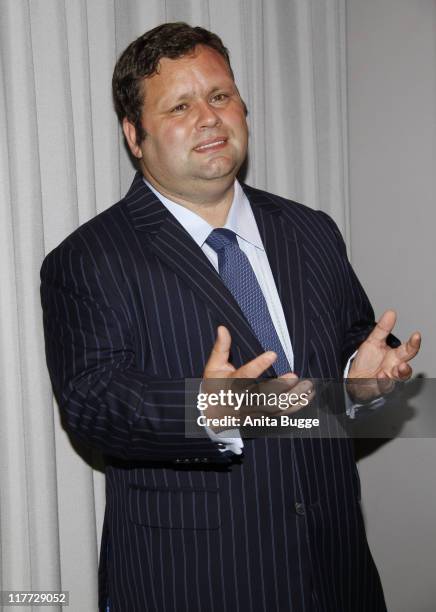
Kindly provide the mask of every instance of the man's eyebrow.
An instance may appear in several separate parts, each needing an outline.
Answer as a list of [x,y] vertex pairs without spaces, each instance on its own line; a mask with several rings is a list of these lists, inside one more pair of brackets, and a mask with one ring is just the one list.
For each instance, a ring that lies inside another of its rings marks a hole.
[[[176,98],[171,97],[171,93],[168,94],[168,97],[164,96],[161,99],[163,106],[171,106],[175,105],[181,101],[188,100],[194,98],[196,94],[193,90],[179,93]],[[219,91],[231,89],[232,91],[236,91],[236,87],[233,81],[224,83],[223,84],[214,86],[210,91],[209,89],[208,95],[212,95]]]
[[236,88],[233,82],[231,83],[227,83],[220,86],[217,86],[210,90],[209,95],[216,93],[217,91],[228,90],[236,90]]
[[195,96],[193,91],[186,91],[178,94],[177,97],[172,97],[170,91],[166,96],[164,95],[161,99],[161,103],[162,101],[163,106],[171,106],[175,105],[181,101],[184,100],[188,100]]

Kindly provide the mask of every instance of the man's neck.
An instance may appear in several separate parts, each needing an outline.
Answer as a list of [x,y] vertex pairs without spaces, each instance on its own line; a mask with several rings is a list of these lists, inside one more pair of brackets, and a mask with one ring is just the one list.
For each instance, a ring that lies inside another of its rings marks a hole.
[[180,194],[169,193],[159,185],[155,185],[149,177],[145,177],[148,182],[162,195],[169,200],[186,208],[197,214],[213,227],[224,227],[234,196],[234,183],[223,192],[205,194],[200,198],[197,194],[194,201],[187,199]]
[[199,204],[178,202],[178,203],[199,215],[213,227],[222,227],[225,225],[233,200],[234,188],[223,200],[211,203],[203,203]]

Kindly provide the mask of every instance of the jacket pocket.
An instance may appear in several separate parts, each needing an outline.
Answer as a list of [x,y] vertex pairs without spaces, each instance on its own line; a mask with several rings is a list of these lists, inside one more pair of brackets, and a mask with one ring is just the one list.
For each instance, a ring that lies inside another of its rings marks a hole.
[[218,529],[220,525],[219,498],[217,490],[189,489],[144,488],[130,485],[128,495],[129,518],[134,524],[157,528],[172,529],[181,529],[204,530]]

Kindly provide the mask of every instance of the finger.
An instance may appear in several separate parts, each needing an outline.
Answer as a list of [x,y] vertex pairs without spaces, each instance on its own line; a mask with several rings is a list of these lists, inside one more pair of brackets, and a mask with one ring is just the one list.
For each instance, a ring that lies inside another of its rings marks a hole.
[[412,369],[410,365],[404,362],[398,365],[396,376],[397,374],[397,380],[403,381],[407,380],[411,377],[412,373]]
[[231,345],[231,334],[225,326],[218,326],[216,339],[208,360],[205,367],[205,371],[209,370],[210,371],[222,370],[228,364]]
[[314,386],[313,382],[309,379],[299,379],[293,383],[292,387],[292,395],[297,394],[295,395],[300,395],[303,393],[309,393],[309,394],[314,390]]
[[280,410],[280,414],[292,414],[308,406],[314,399],[316,395],[316,392],[313,386],[309,389],[300,391],[298,394],[300,398],[298,401],[293,398],[290,402],[289,407],[284,410]]
[[308,379],[299,379],[291,391],[287,393],[289,403],[289,407],[285,409],[285,413],[294,411],[298,410],[302,407],[307,405],[312,399],[315,395],[315,390],[314,385],[312,381]]
[[410,337],[408,341],[396,349],[397,358],[401,361],[408,361],[415,357],[419,351],[421,344],[421,334],[418,332],[414,332]]
[[287,391],[293,389],[300,379],[299,379],[298,375],[293,372],[288,372],[278,377],[278,378],[273,381],[275,390],[276,388],[278,393]]
[[380,395],[386,395],[390,393],[394,390],[395,386],[395,381],[392,379],[385,379],[380,382],[379,383],[379,391]]
[[361,378],[347,379],[347,391],[352,401],[358,403],[364,403],[379,398],[380,396],[390,392],[395,385],[395,381],[388,376],[385,372],[382,371],[378,373],[376,378]]
[[390,334],[394,327],[396,322],[396,312],[393,310],[386,310],[380,318],[376,325],[366,340],[371,340],[377,342],[381,342],[385,341],[388,335]]
[[257,383],[250,386],[251,391],[253,392],[279,395],[281,393],[286,393],[292,390],[297,385],[300,380],[296,374],[289,372],[277,378],[272,379],[262,380]]
[[245,378],[254,379],[260,376],[264,372],[275,362],[277,358],[277,354],[272,351],[267,351],[249,362],[245,364],[235,371],[233,375],[234,378]]
[[413,371],[411,367],[408,363],[404,362],[397,365],[395,364],[389,372],[382,370],[377,375],[377,380],[381,394],[392,391],[395,386],[395,382],[406,381],[411,377]]
[[[384,379],[388,379],[389,377],[387,373],[383,370],[381,370],[377,375],[377,379],[379,380]],[[367,379],[370,380],[372,379]]]

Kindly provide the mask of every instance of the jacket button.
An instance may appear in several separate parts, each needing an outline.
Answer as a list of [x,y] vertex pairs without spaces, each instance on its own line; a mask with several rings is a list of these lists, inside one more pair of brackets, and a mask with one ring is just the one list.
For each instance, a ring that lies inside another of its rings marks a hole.
[[295,506],[294,504],[296,514],[301,516],[305,515],[305,507],[303,503],[301,502],[295,502]]

